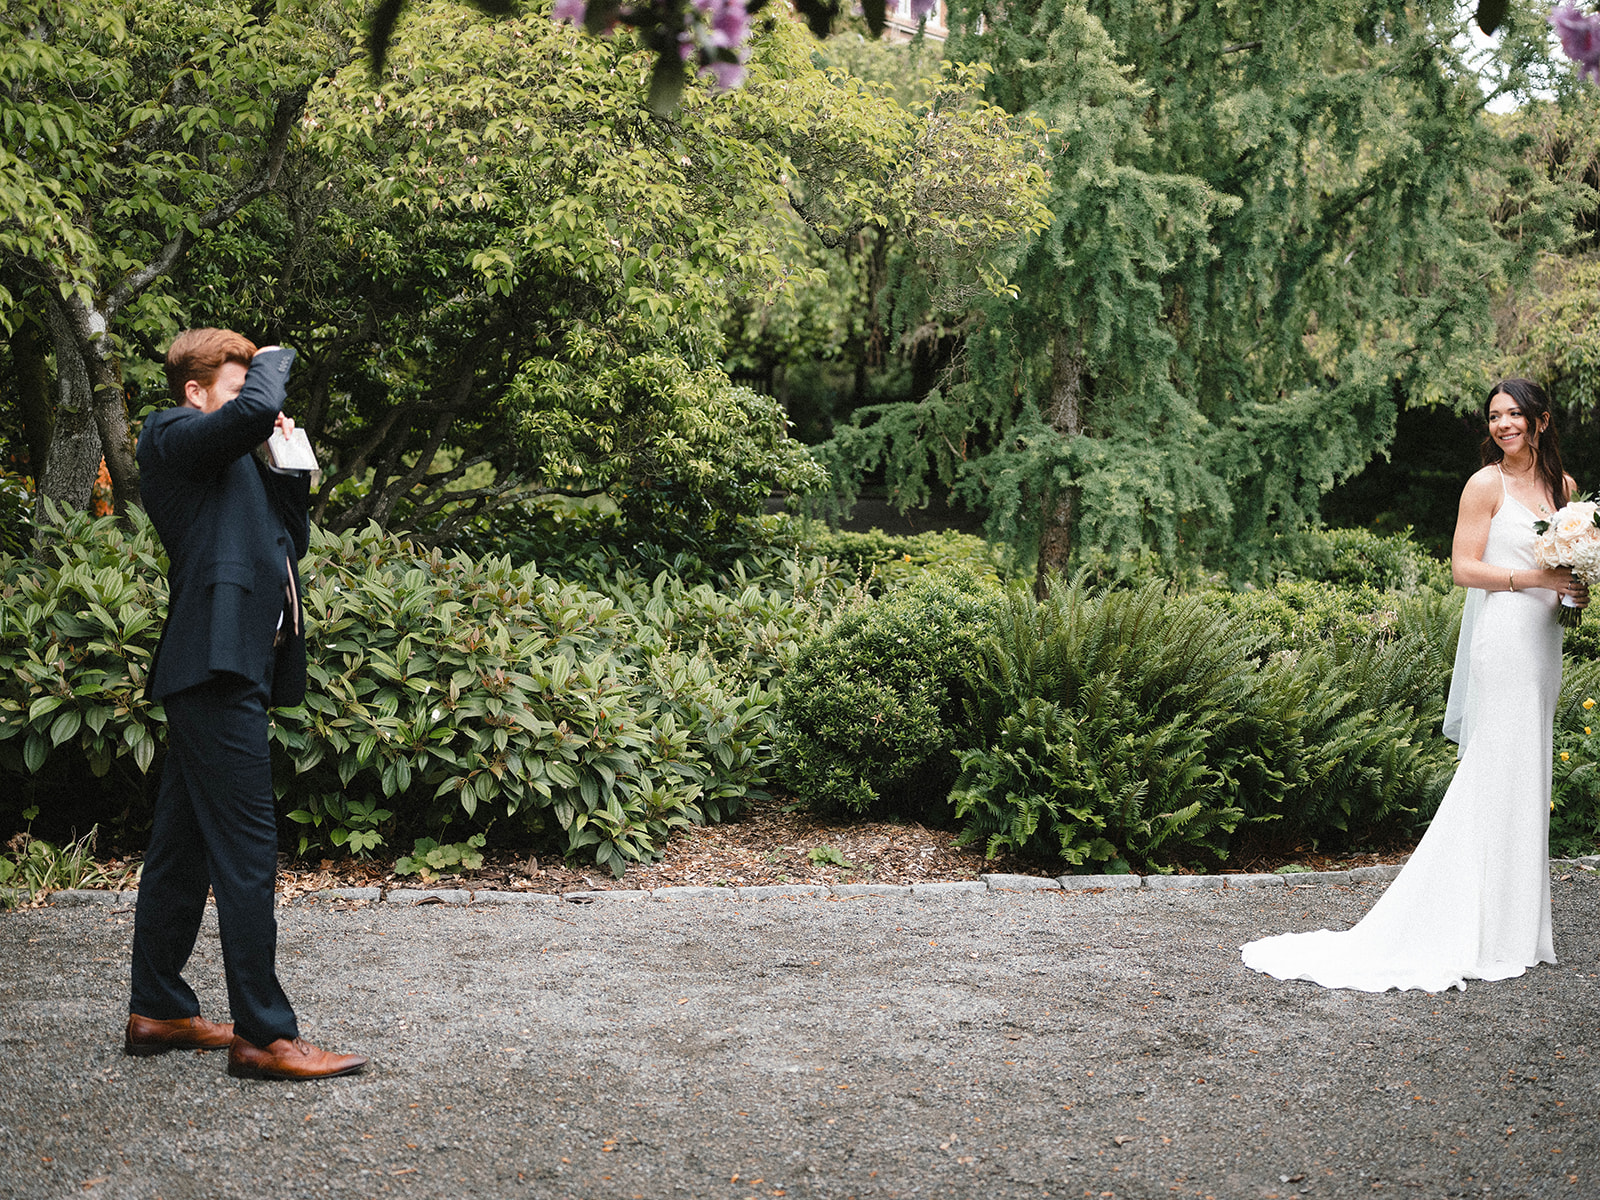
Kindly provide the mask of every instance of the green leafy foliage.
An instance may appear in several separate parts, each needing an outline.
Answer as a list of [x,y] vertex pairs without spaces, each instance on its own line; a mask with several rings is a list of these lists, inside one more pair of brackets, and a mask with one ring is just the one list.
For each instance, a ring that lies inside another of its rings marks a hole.
[[730,101],[744,130],[785,157],[783,179],[789,207],[825,246],[841,246],[866,228],[889,232],[905,240],[918,298],[934,311],[958,311],[975,295],[1009,293],[1002,266],[1012,245],[1049,224],[1042,200],[1047,183],[1038,159],[1042,130],[1038,120],[1015,116],[979,98],[989,68],[945,60],[899,99],[892,84],[869,83],[837,68],[816,70],[814,48],[787,23],[778,21],[758,46],[749,85]]
[[[792,560],[778,560],[764,580],[746,579],[735,594],[670,579],[613,578],[609,596],[499,560],[424,552],[371,527],[339,536],[316,530],[301,572],[308,624],[309,693],[305,705],[274,714],[275,780],[301,854],[331,847],[358,854],[425,836],[450,845],[449,828],[556,850],[614,871],[656,854],[671,829],[736,814],[749,796],[762,794],[773,765],[772,684],[814,624],[836,609],[847,589],[836,577]],[[134,831],[149,813],[142,803],[161,739],[160,713],[142,694],[165,603],[164,564],[149,520],[135,510],[125,524],[78,514],[45,531],[37,559],[0,559],[0,770],[10,790],[47,799],[59,823],[111,802],[120,828]],[[97,793],[96,776],[115,776]]]
[[253,276],[261,258],[301,261],[317,286],[269,291],[259,298],[288,329],[309,370],[334,373],[329,403],[313,407],[307,427],[327,453],[331,492],[318,519],[333,529],[359,528],[369,520],[436,540],[454,535],[481,510],[531,495],[639,497],[681,506],[698,525],[752,486],[806,486],[799,449],[787,447],[772,402],[731,386],[716,364],[721,314],[731,298],[778,287],[780,237],[762,226],[761,214],[780,203],[776,160],[763,145],[731,136],[726,111],[702,88],[691,88],[675,121],[653,120],[637,101],[654,56],[631,40],[599,41],[538,11],[489,22],[454,4],[420,4],[401,26],[376,89],[367,63],[353,64],[312,97],[303,176],[280,217],[253,230],[208,282]]
[[[1236,607],[1218,592],[1180,595],[1160,581],[1107,589],[1058,582],[1044,602],[1017,588],[1003,594],[966,576],[930,574],[906,589],[854,604],[805,646],[785,679],[780,778],[801,800],[826,811],[897,812],[955,820],[961,840],[1087,870],[1154,869],[1224,861],[1247,826],[1254,844],[1356,844],[1405,834],[1430,815],[1453,768],[1453,749],[1438,733],[1459,611],[1453,597],[1425,591],[1413,597],[1289,582],[1280,608]],[[1316,604],[1310,617],[1292,606],[1313,585]]]
[[1386,535],[1359,528],[1316,528],[1285,536],[1269,564],[1280,580],[1287,575],[1340,587],[1367,588],[1382,592],[1412,594],[1424,589],[1442,593],[1452,590],[1449,562],[1436,557],[1412,539],[1410,528]]
[[0,468],[0,554],[18,556],[24,553],[33,534],[32,499],[26,480],[22,477]]
[[[602,579],[621,569],[651,575],[666,570],[691,581],[726,571],[753,549],[781,539],[784,517],[766,513],[767,498],[775,491],[801,496],[821,484],[823,471],[800,444],[786,437],[783,414],[775,402],[744,388],[729,387],[710,372],[644,400],[613,377],[588,381],[582,415],[568,410],[541,444],[546,460],[564,456],[573,474],[585,474],[603,495],[581,503],[553,494],[493,508],[468,523],[444,544],[480,556],[502,553],[519,562],[535,561],[562,578]],[[687,373],[669,362],[629,370],[657,369],[672,377]],[[630,409],[628,419],[608,422],[604,414],[618,407]]]
[[837,563],[847,572],[862,580],[872,595],[884,595],[908,585],[925,572],[968,573],[995,587],[1003,581],[1004,550],[974,535],[943,530],[908,536],[891,535],[877,529],[864,532],[832,531],[812,526],[799,539],[800,549]]
[[[820,452],[844,487],[875,470],[909,504],[935,486],[987,507],[992,531],[1050,570],[1069,571],[1093,555],[1154,551],[1175,568],[1201,563],[1244,576],[1273,551],[1274,538],[1315,518],[1321,496],[1389,446],[1400,406],[1454,398],[1480,386],[1479,351],[1492,342],[1491,284],[1525,274],[1535,255],[1565,239],[1571,204],[1556,183],[1533,176],[1484,116],[1479,73],[1464,61],[1458,7],[1443,0],[1378,12],[1358,0],[1150,6],[1104,3],[964,0],[951,4],[951,58],[990,63],[985,97],[1048,127],[1051,226],[1020,248],[1006,275],[1016,295],[980,301],[952,370],[924,397],[860,408]],[[1477,191],[1488,177],[1504,181],[1507,203],[1492,215]]]
[[1276,750],[1284,779],[1279,795],[1262,795],[1263,806],[1247,805],[1247,816],[1277,818],[1266,839],[1287,847],[1308,844],[1345,848],[1410,835],[1432,816],[1455,769],[1455,748],[1440,732],[1451,660],[1440,646],[1409,630],[1394,638],[1335,642],[1319,650],[1271,661],[1263,668],[1262,695],[1283,730]]
[[[186,224],[197,234],[199,214],[237,191],[271,126],[279,97],[310,84],[338,52],[339,8],[285,4],[261,14],[229,0],[141,0],[136,4],[83,0],[62,4],[7,0],[0,26],[0,74],[15,85],[6,89],[0,130],[0,197],[13,218],[0,233],[0,258],[14,256],[42,265],[65,284],[85,284],[121,276],[146,262]],[[0,325],[8,326],[18,315],[0,289]]]
[[1025,592],[1011,593],[1009,619],[976,668],[990,688],[969,706],[968,749],[952,796],[963,843],[984,843],[991,857],[1005,850],[1055,858],[1075,868],[1095,868],[1120,858],[1143,868],[1198,855],[1219,859],[1226,855],[1227,838],[1245,817],[1243,793],[1269,787],[1275,768],[1260,748],[1258,723],[1247,695],[1254,681],[1241,667],[1257,644],[1245,629],[1192,598],[1173,598],[1159,585],[1092,598],[1080,585],[1058,587],[1042,605]]
[[293,768],[277,775],[280,789],[372,796],[424,827],[499,825],[622,874],[628,864],[655,855],[670,830],[705,820],[705,804],[722,817],[737,810],[739,797],[759,789],[771,760],[766,715],[770,702],[760,685],[731,692],[710,660],[667,647],[663,638],[641,638],[635,623],[610,599],[502,560],[448,558],[436,551],[420,557],[372,527],[360,534],[317,536],[303,592],[314,643],[305,708],[279,713],[277,737]]
[[368,852],[386,843],[378,827],[393,817],[393,812],[378,806],[378,802],[370,797],[354,801],[334,792],[307,796],[303,807],[286,813],[288,821],[310,828],[299,839],[297,853],[304,857],[325,828],[329,843],[354,855],[364,857]]
[[[161,739],[160,710],[144,699],[143,691],[166,600],[161,549],[147,518],[136,512],[126,527],[109,517],[95,519],[80,513],[63,526],[41,526],[32,558],[0,557],[0,773],[29,781],[18,791],[42,798],[66,797],[105,778],[108,789],[138,796]],[[69,762],[37,780],[52,755]]]
[[[1520,375],[1540,381],[1569,420],[1561,425],[1564,440],[1573,432],[1573,418],[1585,425],[1591,436],[1600,406],[1600,332],[1595,288],[1600,285],[1600,146],[1600,119],[1589,88],[1562,89],[1559,71],[1556,91],[1567,90],[1566,96],[1532,98],[1498,119],[1504,132],[1517,139],[1523,162],[1532,178],[1553,183],[1572,208],[1571,239],[1538,255],[1528,278],[1507,281],[1497,292],[1497,339],[1481,348],[1484,378]],[[1483,196],[1484,202],[1509,215],[1523,209],[1528,182],[1511,176]]]
[[1434,731],[1443,708],[1437,685],[1442,658],[1415,636],[1381,639],[1326,636],[1321,646],[1262,655],[1262,634],[1195,597],[1174,596],[1155,583],[1136,590],[1092,594],[1079,585],[1058,588],[1043,604],[1013,594],[1011,621],[983,658],[981,670],[994,690],[972,706],[971,743],[953,796],[964,842],[984,841],[991,855],[1006,850],[1049,856],[1080,868],[1119,859],[1157,869],[1192,861],[1215,863],[1227,857],[1231,835],[1244,823],[1275,822],[1273,834],[1289,843],[1371,837],[1407,824],[1439,794],[1450,770],[1450,750]]
[[[816,464],[787,438],[776,403],[730,382],[721,366],[727,321],[736,305],[755,319],[820,278],[803,243],[838,223],[894,231],[942,289],[1000,288],[997,261],[1007,239],[1038,222],[1041,175],[1023,122],[975,101],[976,68],[945,70],[915,111],[811,63],[812,40],[787,14],[762,21],[751,45],[750,86],[729,95],[692,80],[670,120],[639,106],[662,48],[590,37],[531,5],[487,20],[458,3],[417,3],[391,32],[381,72],[357,52],[352,4],[10,0],[0,29],[0,328],[31,330],[27,344],[0,342],[0,401],[17,396],[16,378],[56,373],[25,420],[29,442],[48,446],[52,416],[61,415],[46,493],[83,507],[103,452],[122,508],[137,501],[127,406],[160,395],[159,349],[181,325],[223,324],[300,350],[289,406],[317,445],[328,485],[318,494],[317,523],[339,530],[379,525],[443,543],[491,507],[533,495],[608,496],[665,532],[727,524],[754,493],[807,490],[822,478]],[[72,328],[47,320],[53,294]]]
[[824,484],[823,470],[799,443],[788,439],[784,415],[777,403],[746,388],[731,386],[719,369],[692,372],[676,356],[654,353],[630,356],[620,362],[540,363],[513,384],[512,395],[526,403],[517,437],[529,449],[527,465],[549,488],[605,493],[617,504],[625,539],[654,538],[675,549],[742,538],[742,526],[758,517],[773,490],[804,496]]
[[1594,619],[1597,614],[1586,612],[1578,626],[1567,629],[1564,634],[1563,645],[1563,653],[1569,659],[1585,662],[1600,660],[1600,623]]
[[[24,359],[13,374],[34,391],[23,409],[40,491],[66,506],[87,508],[98,467],[105,459],[119,510],[137,503],[137,477],[125,387],[130,381],[161,390],[158,352],[184,320],[181,311],[214,312],[207,299],[175,299],[172,270],[205,235],[240,224],[241,214],[276,185],[313,83],[353,52],[342,36],[356,6],[294,0],[262,6],[221,0],[6,0],[0,7],[0,209],[0,329],[30,334],[8,347]],[[225,305],[241,328],[264,328]],[[49,368],[55,373],[48,389],[33,386]]]
[[[810,288],[821,272],[804,260],[812,229],[794,203],[802,190],[808,210],[896,228],[959,289],[991,285],[997,248],[1037,209],[1038,173],[1015,121],[961,97],[972,75],[953,72],[937,111],[913,112],[814,66],[808,37],[789,18],[764,22],[752,48],[749,87],[723,95],[692,83],[670,121],[641,110],[638,95],[658,56],[630,39],[598,40],[533,10],[490,22],[454,3],[417,4],[400,25],[376,87],[367,63],[352,63],[309,96],[303,146],[279,204],[190,263],[192,292],[235,298],[302,353],[305,426],[323,454],[328,480],[316,519],[330,529],[357,529],[370,520],[438,544],[457,537],[486,510],[531,497],[609,498],[623,513],[629,537],[658,543],[667,555],[722,541],[775,489],[802,494],[822,482],[820,469],[788,435],[776,402],[731,383],[720,365],[728,316],[737,307],[753,319]],[[260,262],[286,263],[283,279],[261,279]]]
[[31,825],[7,841],[5,853],[0,854],[0,908],[10,907],[21,901],[37,902],[50,891],[86,887],[95,888],[124,886],[129,880],[126,872],[118,871],[114,865],[103,865],[95,857],[98,828],[91,828],[88,834],[60,846],[32,835],[31,823],[38,815],[37,807],[29,807],[21,815]]
[[483,864],[482,850],[487,836],[479,832],[464,841],[442,845],[430,838],[416,839],[412,853],[397,859],[394,872],[399,875],[419,875],[427,882],[441,875],[478,870]]
[[1398,620],[1397,598],[1366,585],[1341,586],[1316,580],[1283,579],[1271,587],[1239,591],[1219,589],[1203,593],[1211,605],[1236,617],[1258,636],[1263,654],[1269,647],[1274,650],[1313,648],[1333,641],[1392,636]]
[[801,650],[793,669],[784,677],[779,777],[796,796],[820,812],[887,813],[922,816],[942,814],[954,774],[963,706],[974,686],[965,672],[1002,612],[1002,593],[973,575],[930,575],[880,600],[851,607]]
[[829,865],[847,869],[854,867],[836,847],[824,844],[819,846],[813,847],[806,852],[807,860],[815,865]]
[[1590,661],[1577,664],[1567,661],[1555,722],[1550,845],[1553,856],[1574,857],[1600,852],[1600,739],[1600,709],[1596,702],[1600,692],[1600,663]]

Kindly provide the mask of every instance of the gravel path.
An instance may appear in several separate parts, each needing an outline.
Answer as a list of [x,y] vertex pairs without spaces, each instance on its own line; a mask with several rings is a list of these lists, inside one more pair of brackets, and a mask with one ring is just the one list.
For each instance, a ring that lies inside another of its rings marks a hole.
[[[1443,995],[1338,993],[1250,974],[1238,963],[1238,944],[1265,933],[1353,923],[1380,892],[1376,883],[1247,889],[1057,891],[496,905],[304,899],[280,910],[281,969],[311,1041],[374,1058],[365,1075],[298,1086],[230,1080],[222,1054],[121,1055],[132,910],[108,902],[0,915],[0,1196],[8,1200],[365,1197],[715,1198],[976,1197],[1210,1198],[1402,1196],[1600,1196],[1600,876],[1557,866],[1554,915],[1561,965]],[[214,916],[210,916],[190,971],[213,1017],[225,1016]]]

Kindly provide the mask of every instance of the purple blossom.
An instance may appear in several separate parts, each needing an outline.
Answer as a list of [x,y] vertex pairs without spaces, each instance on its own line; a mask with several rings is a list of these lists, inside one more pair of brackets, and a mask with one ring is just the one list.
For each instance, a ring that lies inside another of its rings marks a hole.
[[693,31],[697,42],[704,48],[734,48],[741,45],[748,33],[749,23],[745,0],[690,0],[690,4],[684,15],[687,27]]
[[1579,74],[1596,83],[1600,83],[1600,14],[1584,13],[1571,3],[1565,3],[1553,10],[1548,19],[1556,31],[1565,54],[1579,64]]
[[910,8],[912,16],[921,21],[937,13],[939,0],[910,0]]
[[698,54],[700,73],[713,75],[717,88],[725,90],[739,86],[743,82],[748,52],[744,44],[749,32],[748,0],[691,0],[681,11],[685,29],[678,35],[680,53],[687,62],[691,49]]
[[702,70],[713,74],[718,88],[728,90],[739,87],[744,80],[745,70],[744,64],[740,62],[711,61]]
[[713,33],[712,42],[717,46],[729,48],[740,46],[748,34],[749,23],[745,0],[725,0],[716,7],[712,22]]
[[[621,23],[645,30],[653,29],[673,39],[672,28],[680,24],[675,37],[679,57],[685,64],[697,60],[699,72],[712,76],[719,91],[739,87],[744,80],[749,52],[746,43],[750,30],[748,0],[639,0],[630,8],[613,9]],[[585,25],[589,0],[555,0],[551,19]],[[938,0],[912,0],[917,4],[935,6]],[[609,32],[618,22],[613,20],[603,32]]]

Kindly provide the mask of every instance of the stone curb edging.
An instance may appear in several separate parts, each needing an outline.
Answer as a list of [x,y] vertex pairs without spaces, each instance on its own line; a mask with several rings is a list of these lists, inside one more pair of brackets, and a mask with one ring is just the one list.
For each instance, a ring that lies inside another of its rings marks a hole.
[[[1043,877],[1008,874],[985,874],[973,881],[944,881],[910,884],[769,885],[741,887],[667,887],[650,890],[584,890],[558,894],[466,889],[428,889],[330,888],[294,898],[293,903],[324,901],[370,902],[417,906],[440,904],[480,906],[541,904],[561,901],[574,904],[719,900],[766,901],[819,899],[844,900],[881,896],[921,899],[1051,891],[1062,892],[1120,890],[1171,891],[1214,890],[1246,890],[1391,881],[1400,871],[1400,864],[1382,864],[1343,871],[1224,875],[1098,875]],[[47,903],[61,907],[94,905],[132,910],[137,891],[114,892],[78,889],[52,892]],[[1551,868],[1574,867],[1588,871],[1600,871],[1600,855],[1551,860]],[[18,892],[0,888],[0,900],[17,900]]]

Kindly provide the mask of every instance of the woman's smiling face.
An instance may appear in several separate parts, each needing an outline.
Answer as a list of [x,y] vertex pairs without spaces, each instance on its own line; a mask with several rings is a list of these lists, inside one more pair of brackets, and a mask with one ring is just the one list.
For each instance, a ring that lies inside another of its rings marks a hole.
[[1504,392],[1492,396],[1488,408],[1488,426],[1491,434],[1507,458],[1525,450],[1531,453],[1538,439],[1529,437],[1529,423],[1519,402]]

